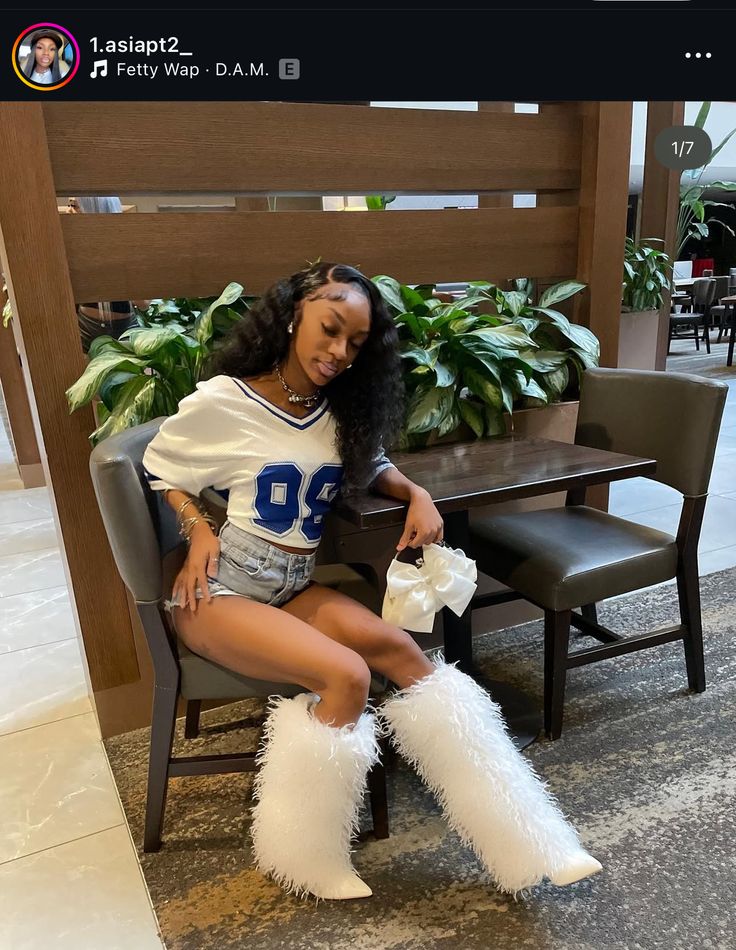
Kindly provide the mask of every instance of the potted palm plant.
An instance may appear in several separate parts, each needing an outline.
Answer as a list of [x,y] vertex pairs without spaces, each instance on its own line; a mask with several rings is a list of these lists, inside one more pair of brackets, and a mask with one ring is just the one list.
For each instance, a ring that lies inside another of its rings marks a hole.
[[655,238],[647,238],[638,242],[627,236],[625,245],[618,365],[622,367],[641,369],[655,369],[660,312],[663,304],[663,293],[671,289],[672,260],[664,251],[651,245],[663,242]]

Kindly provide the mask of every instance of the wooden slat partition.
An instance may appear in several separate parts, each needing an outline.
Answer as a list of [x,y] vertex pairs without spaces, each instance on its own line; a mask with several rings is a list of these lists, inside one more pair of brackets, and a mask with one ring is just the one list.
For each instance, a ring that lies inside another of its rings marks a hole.
[[[577,317],[602,337],[605,364],[617,333],[629,145],[627,103],[571,103],[530,114],[368,108],[344,104],[252,103],[65,103],[0,104],[0,222],[13,304],[19,315],[33,400],[42,436],[103,733],[142,722],[140,705],[150,697],[150,668],[139,663],[124,592],[101,525],[88,474],[90,411],[68,414],[63,392],[84,368],[73,301],[216,294],[232,279],[256,294],[275,279],[319,257],[344,259],[370,274],[389,273],[408,283],[531,276],[542,282],[576,276],[590,287],[575,303]],[[481,207],[477,210],[407,211],[355,214],[300,211],[58,216],[56,195],[222,195],[236,198],[239,210],[263,205],[263,195],[394,194],[477,194],[506,202],[503,192],[537,192],[538,208]]]
[[64,392],[85,369],[61,230],[62,216],[58,215],[40,105],[33,103],[0,103],[0,257],[19,334],[22,357],[33,387],[29,397],[40,426],[49,481],[64,542],[62,553],[71,580],[93,686],[98,689],[138,680],[139,672],[127,607],[126,591],[115,566],[89,475],[89,434],[94,426],[90,407],[70,415]]
[[[366,194],[377,193],[472,193],[509,190],[566,189],[579,187],[581,152],[580,117],[372,108],[357,106],[285,103],[142,102],[138,103],[47,103],[43,109],[57,194],[116,194],[169,192]],[[80,143],[94,143],[94,147],[80,147]]]
[[145,298],[171,294],[197,296],[219,293],[228,281],[237,280],[257,294],[277,278],[305,266],[307,260],[345,260],[371,275],[386,272],[405,282],[446,281],[574,274],[577,260],[577,208],[566,208],[415,211],[375,213],[315,212],[188,215],[184,214],[88,215],[65,216],[62,222],[75,300],[79,301]]

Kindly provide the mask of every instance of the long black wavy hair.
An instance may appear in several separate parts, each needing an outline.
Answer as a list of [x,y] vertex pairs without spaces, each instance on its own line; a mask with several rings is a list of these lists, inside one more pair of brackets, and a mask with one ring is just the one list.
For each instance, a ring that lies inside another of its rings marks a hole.
[[348,265],[320,262],[272,285],[245,316],[229,332],[221,348],[214,353],[207,367],[207,376],[221,374],[245,378],[269,372],[287,357],[291,340],[288,327],[294,317],[295,306],[299,301],[316,296],[320,288],[330,282],[355,285],[369,301],[371,310],[369,335],[361,347],[350,369],[342,372],[322,388],[336,422],[336,444],[344,467],[343,493],[365,487],[370,477],[373,461],[384,447],[390,447],[398,434],[403,419],[404,396],[396,327],[375,284],[356,269]]
[[51,81],[50,85],[60,82],[62,78],[59,59],[62,50],[63,42],[59,42],[60,36],[53,32],[37,31],[31,38],[31,51],[22,67],[22,71],[30,79],[35,69],[36,64],[35,57],[35,48],[39,40],[44,38],[52,40],[57,47],[51,67]]

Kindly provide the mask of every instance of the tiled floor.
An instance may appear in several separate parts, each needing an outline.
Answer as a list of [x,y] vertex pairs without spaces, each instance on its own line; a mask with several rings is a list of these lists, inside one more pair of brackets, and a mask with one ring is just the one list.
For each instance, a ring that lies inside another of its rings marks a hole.
[[64,950],[158,950],[163,946],[90,703],[48,492],[44,487],[23,491],[4,428],[0,425],[0,817],[0,890],[3,910],[0,916],[0,949],[5,950],[38,950],[51,946]]
[[[37,950],[51,945],[62,950],[154,950],[163,946],[89,701],[47,489],[23,491],[4,430],[0,426],[0,816],[0,891],[4,896],[0,925],[0,949]],[[716,361],[692,356],[685,344],[675,343],[669,368],[724,377],[730,387],[700,546],[701,575],[736,565],[736,371],[719,371]],[[679,512],[675,491],[638,478],[614,484],[611,491],[611,512],[673,532]]]

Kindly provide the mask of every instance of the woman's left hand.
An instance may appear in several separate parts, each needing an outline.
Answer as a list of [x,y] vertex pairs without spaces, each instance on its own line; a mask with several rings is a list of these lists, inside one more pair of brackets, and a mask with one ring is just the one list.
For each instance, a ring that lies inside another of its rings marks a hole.
[[417,548],[427,544],[438,543],[443,540],[443,521],[428,492],[424,489],[417,487],[412,493],[410,500],[403,533],[397,545],[397,551],[402,551],[406,546]]

